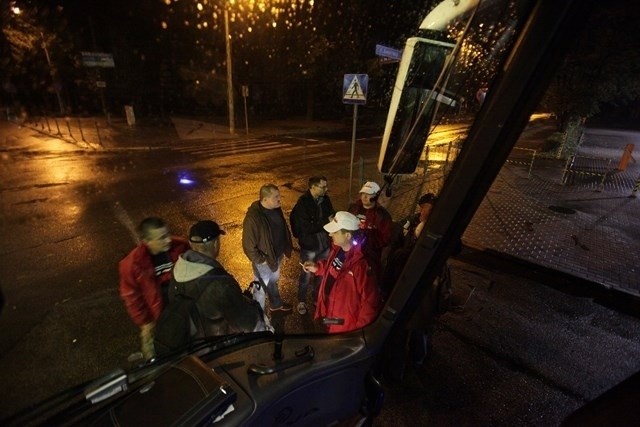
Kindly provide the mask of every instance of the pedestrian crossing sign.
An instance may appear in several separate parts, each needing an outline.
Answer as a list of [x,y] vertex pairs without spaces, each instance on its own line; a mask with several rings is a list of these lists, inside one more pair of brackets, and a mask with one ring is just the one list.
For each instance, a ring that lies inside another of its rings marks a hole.
[[368,82],[368,74],[345,74],[343,81],[343,103],[348,104],[365,104],[366,102]]

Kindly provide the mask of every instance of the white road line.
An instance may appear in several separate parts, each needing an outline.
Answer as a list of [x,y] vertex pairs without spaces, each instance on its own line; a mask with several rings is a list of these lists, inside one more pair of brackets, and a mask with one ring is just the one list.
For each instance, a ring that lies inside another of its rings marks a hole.
[[277,147],[284,148],[282,149],[291,147],[291,144],[282,143],[278,142],[263,144],[259,145],[255,145],[247,147],[238,148],[226,147],[228,148],[208,147],[195,147],[187,149],[188,148],[178,148],[175,150],[186,152],[193,154],[235,154],[251,152],[273,148]]

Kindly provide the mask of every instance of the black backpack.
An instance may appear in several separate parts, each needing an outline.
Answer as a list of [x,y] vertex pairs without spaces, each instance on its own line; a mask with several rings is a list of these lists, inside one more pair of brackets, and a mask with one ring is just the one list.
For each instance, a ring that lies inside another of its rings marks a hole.
[[156,354],[160,356],[187,345],[190,341],[191,337],[191,324],[198,319],[198,311],[196,305],[195,300],[183,294],[178,294],[164,309],[156,324],[154,343]]
[[[199,329],[200,321],[200,316],[196,304],[203,290],[201,286],[193,286],[189,294],[186,292],[184,283],[176,283],[172,281],[172,285],[176,287],[176,293],[173,299],[164,309],[156,323],[154,342],[154,347],[157,355],[161,356],[181,348],[185,348],[191,341],[191,333],[192,329]],[[227,277],[227,274],[208,275],[201,277],[204,279]]]

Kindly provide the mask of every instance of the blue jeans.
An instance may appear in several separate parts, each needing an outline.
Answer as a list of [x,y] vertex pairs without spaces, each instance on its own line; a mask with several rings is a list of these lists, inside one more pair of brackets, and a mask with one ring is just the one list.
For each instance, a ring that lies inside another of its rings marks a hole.
[[266,287],[266,292],[270,302],[270,308],[280,308],[283,304],[278,288],[278,282],[280,275],[280,269],[282,261],[282,256],[278,260],[278,268],[274,273],[267,263],[257,265],[252,263],[253,272],[256,279],[261,281]]
[[[312,293],[313,301],[317,300],[317,288],[316,277],[313,273],[302,270],[298,282],[298,302],[306,302],[307,291],[310,280],[312,283]],[[303,249],[300,250],[300,260],[303,264],[306,261],[312,261],[316,262],[327,257],[329,252],[329,248],[327,248],[321,252],[312,251]]]

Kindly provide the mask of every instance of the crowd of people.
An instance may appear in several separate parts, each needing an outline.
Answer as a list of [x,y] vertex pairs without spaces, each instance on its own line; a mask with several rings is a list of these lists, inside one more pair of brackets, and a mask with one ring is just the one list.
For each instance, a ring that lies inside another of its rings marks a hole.
[[[298,199],[290,214],[288,224],[282,209],[280,191],[275,184],[267,184],[260,187],[259,198],[248,207],[242,226],[242,248],[251,264],[254,278],[253,295],[243,290],[237,281],[223,267],[218,260],[224,231],[214,220],[203,220],[192,225],[187,239],[171,235],[166,223],[158,217],[145,218],[138,227],[141,242],[119,263],[120,293],[130,318],[140,328],[141,350],[146,361],[152,359],[159,352],[157,337],[160,328],[168,328],[162,317],[180,302],[191,301],[189,321],[179,326],[179,334],[191,339],[235,333],[273,330],[268,313],[293,311],[293,305],[283,300],[278,286],[283,260],[291,257],[294,237],[299,243],[301,272],[298,279],[296,312],[303,317],[309,313],[331,333],[349,331],[363,327],[374,321],[401,268],[402,261],[415,241],[428,214],[426,207],[436,201],[432,193],[420,198],[421,214],[394,224],[390,214],[377,200],[381,190],[377,183],[368,181],[360,189],[359,198],[344,211],[335,211],[328,193],[328,182],[325,176],[313,176],[308,181],[308,188]],[[260,298],[255,295],[260,291],[267,293]]]

